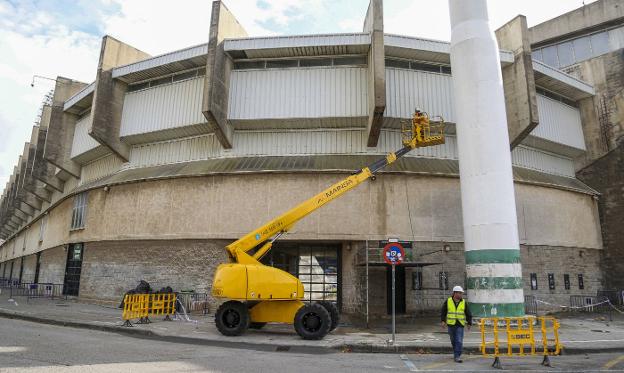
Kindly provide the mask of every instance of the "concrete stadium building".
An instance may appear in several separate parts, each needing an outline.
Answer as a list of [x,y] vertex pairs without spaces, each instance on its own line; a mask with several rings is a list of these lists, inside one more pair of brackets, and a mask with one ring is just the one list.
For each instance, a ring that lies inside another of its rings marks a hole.
[[[125,291],[144,279],[154,286],[209,293],[215,266],[227,260],[224,245],[401,145],[400,125],[417,107],[446,120],[446,144],[414,151],[378,176],[303,220],[265,257],[266,262],[295,274],[304,282],[307,298],[336,300],[344,314],[378,317],[388,314],[388,272],[379,253],[385,239],[398,238],[407,248],[406,262],[398,268],[397,310],[407,315],[437,309],[453,285],[466,283],[449,43],[384,33],[382,0],[372,0],[361,33],[296,36],[249,37],[223,3],[214,1],[208,43],[153,57],[109,36],[104,36],[95,82],[84,83],[59,76],[53,93],[2,194],[0,221],[0,277],[24,283],[65,283],[64,292],[83,301],[117,302]],[[596,88],[589,82],[536,59],[532,52],[532,30],[520,15],[496,31],[503,77],[515,182],[525,295],[568,305],[570,295],[594,295],[604,287],[603,248],[599,210],[600,193],[575,177],[588,155],[587,127],[596,121]]]

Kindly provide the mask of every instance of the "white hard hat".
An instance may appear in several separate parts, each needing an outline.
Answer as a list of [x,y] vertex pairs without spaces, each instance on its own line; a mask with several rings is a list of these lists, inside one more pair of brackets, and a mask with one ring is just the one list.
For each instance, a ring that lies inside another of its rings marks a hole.
[[453,288],[453,292],[459,292],[463,293],[464,291],[462,287],[460,286],[456,286]]

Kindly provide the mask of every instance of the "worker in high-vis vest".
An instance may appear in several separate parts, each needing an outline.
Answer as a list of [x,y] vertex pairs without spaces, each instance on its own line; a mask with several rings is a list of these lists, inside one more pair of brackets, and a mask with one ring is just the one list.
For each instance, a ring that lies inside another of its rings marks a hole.
[[464,292],[462,286],[455,286],[453,289],[453,294],[443,304],[441,311],[441,317],[442,327],[446,326],[448,331],[453,349],[454,361],[458,363],[464,362],[461,358],[463,344],[464,330],[465,325],[469,330],[472,324],[472,316],[463,297]]

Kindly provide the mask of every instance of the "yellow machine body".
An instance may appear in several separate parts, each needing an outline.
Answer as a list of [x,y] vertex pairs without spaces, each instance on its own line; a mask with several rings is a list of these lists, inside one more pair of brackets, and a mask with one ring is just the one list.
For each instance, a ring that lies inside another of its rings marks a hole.
[[279,300],[298,300],[303,298],[304,294],[304,289],[300,280],[296,277],[285,271],[272,267],[260,264],[250,264],[228,263],[219,265],[213,281],[212,294],[216,297],[225,298],[242,301]]
[[263,264],[259,261],[271,248],[274,241],[289,230],[301,219],[328,203],[338,198],[368,179],[374,177],[376,172],[392,163],[415,148],[436,145],[444,143],[443,126],[430,125],[428,114],[416,110],[409,127],[403,129],[403,143],[404,147],[394,152],[338,182],[309,199],[237,240],[226,247],[231,262],[219,265],[215,274],[212,290],[212,295],[217,298],[226,298],[248,304],[251,322],[277,322],[292,323],[297,310],[303,306],[304,288],[300,280],[287,272]]
[[250,312],[250,317],[252,322],[277,322],[281,323],[292,324],[297,312],[304,304],[301,300],[292,300],[288,301],[263,301],[251,307]]

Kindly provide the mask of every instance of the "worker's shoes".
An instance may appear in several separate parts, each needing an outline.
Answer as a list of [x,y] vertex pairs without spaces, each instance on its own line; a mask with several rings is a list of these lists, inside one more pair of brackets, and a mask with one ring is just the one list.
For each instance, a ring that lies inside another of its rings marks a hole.
[[463,363],[463,361],[460,357],[456,357],[455,359],[454,357],[454,361],[457,363]]

